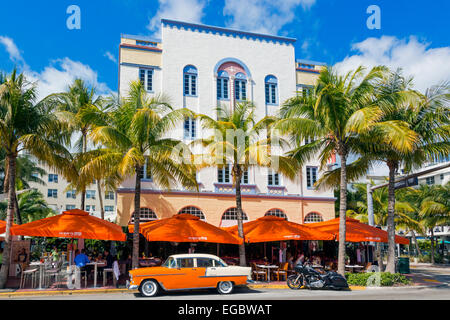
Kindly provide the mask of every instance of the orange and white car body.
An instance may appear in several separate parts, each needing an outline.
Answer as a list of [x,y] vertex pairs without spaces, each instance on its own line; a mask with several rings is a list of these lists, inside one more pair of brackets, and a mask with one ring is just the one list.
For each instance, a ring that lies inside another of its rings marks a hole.
[[153,280],[157,282],[163,290],[169,291],[174,290],[182,290],[212,288],[216,288],[220,282],[231,282],[235,286],[247,284],[247,280],[251,280],[251,267],[229,266],[221,259],[215,255],[205,254],[178,254],[170,256],[161,266],[134,269],[129,272],[130,278],[128,288],[133,290],[138,289],[145,280]]

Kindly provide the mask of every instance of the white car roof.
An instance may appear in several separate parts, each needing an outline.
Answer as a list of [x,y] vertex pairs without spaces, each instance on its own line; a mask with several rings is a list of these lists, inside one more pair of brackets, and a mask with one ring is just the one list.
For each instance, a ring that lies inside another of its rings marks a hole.
[[214,255],[208,254],[193,253],[191,254],[178,254],[172,255],[169,257],[178,258],[207,258],[216,259],[220,259],[220,258]]

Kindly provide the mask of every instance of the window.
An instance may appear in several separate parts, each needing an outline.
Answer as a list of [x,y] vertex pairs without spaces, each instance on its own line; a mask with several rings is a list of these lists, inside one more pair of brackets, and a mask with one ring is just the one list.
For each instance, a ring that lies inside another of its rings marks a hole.
[[300,95],[300,94],[304,96],[308,96],[308,95],[312,94],[313,88],[313,86],[305,85],[297,85],[297,94]]
[[228,91],[229,77],[227,72],[223,70],[218,73],[217,84],[217,99],[229,99]]
[[157,47],[157,43],[155,42],[146,41],[140,40],[136,40],[136,45],[152,47]]
[[[140,211],[140,223],[142,222],[146,222],[156,220],[158,219],[155,213],[152,209],[146,208],[142,208],[141,206]],[[134,223],[134,211],[131,217],[130,222],[130,223]]]
[[196,137],[196,120],[192,118],[186,118],[184,122],[184,138],[187,139],[195,139]]
[[204,268],[209,267],[213,267],[214,265],[213,260],[209,258],[197,258],[197,267],[202,267]]
[[171,257],[169,257],[162,265],[163,267],[172,268],[177,268],[177,264],[176,259],[175,259]]
[[86,205],[86,211],[91,212],[95,211],[95,205]]
[[440,179],[443,180],[444,180],[444,174],[440,174]]
[[95,192],[96,194],[95,190],[86,190],[86,199],[95,199]]
[[314,184],[317,180],[317,174],[318,168],[316,167],[307,167],[306,170],[307,188],[311,190],[314,186]]
[[248,170],[245,170],[243,173],[242,177],[241,178],[241,184],[248,184],[249,182],[249,177]]
[[279,209],[271,209],[265,213],[265,216],[274,216],[283,218],[287,220],[287,217],[285,213]]
[[177,213],[180,214],[191,214],[191,215],[199,217],[201,220],[205,220],[205,217],[203,213],[200,209],[197,208],[192,206],[189,206],[182,209]]
[[139,77],[140,81],[147,91],[153,91],[152,82],[153,84],[153,69],[145,69],[141,68],[140,70],[139,68]]
[[76,208],[76,206],[74,205],[66,205],[66,210],[72,210]]
[[184,95],[187,96],[196,96],[197,94],[197,70],[194,66],[190,65],[185,67],[183,71],[184,83]]
[[312,212],[308,214],[307,215],[304,220],[304,223],[311,223],[322,222],[323,220],[322,216],[320,214],[313,212]]
[[268,172],[268,186],[279,186],[280,184],[279,174],[269,169]]
[[222,260],[218,260],[214,259],[214,266],[217,267],[227,267],[227,264]]
[[[234,207],[227,210],[226,210],[222,216],[222,220],[237,220],[237,208]],[[244,220],[248,220],[248,218],[244,211],[243,213],[242,211],[242,219]]]
[[152,178],[151,167],[152,166],[148,165],[148,160],[147,158],[143,167],[142,167],[140,172],[141,178],[141,179],[146,180],[152,181]]
[[48,197],[53,198],[57,198],[57,189],[48,189]]
[[230,176],[231,178],[230,171],[230,165],[225,165],[221,168],[218,168],[218,182],[221,183],[230,183],[231,181]]
[[108,200],[114,200],[115,196],[114,192],[110,191],[107,191],[105,194],[105,199]]
[[183,268],[192,268],[194,267],[193,258],[179,258],[178,257],[177,262],[178,267]]
[[426,177],[426,183],[427,185],[431,185],[435,184],[435,177],[433,176],[429,177]]
[[236,74],[235,85],[235,99],[239,101],[243,101],[246,100],[246,76],[242,73],[238,73]]
[[315,141],[313,138],[309,137],[308,137],[303,141],[305,141],[305,145],[308,144],[309,144]]
[[277,78],[271,75],[265,78],[265,98],[266,104],[277,104]]
[[105,206],[105,212],[113,212],[114,210],[114,206]]
[[51,182],[58,183],[58,175],[56,174],[49,174],[48,177],[48,182]]
[[75,199],[76,197],[76,190],[70,190],[66,192],[66,198],[70,198]]

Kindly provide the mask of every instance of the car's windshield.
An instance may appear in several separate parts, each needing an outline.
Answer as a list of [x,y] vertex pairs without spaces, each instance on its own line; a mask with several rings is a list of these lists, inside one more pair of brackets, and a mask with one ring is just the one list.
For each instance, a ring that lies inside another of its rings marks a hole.
[[226,267],[228,266],[222,259],[218,258],[219,259],[214,259],[215,263],[215,266],[218,267]]
[[171,257],[170,257],[162,264],[163,267],[172,268],[176,268],[177,266],[176,261],[177,260]]

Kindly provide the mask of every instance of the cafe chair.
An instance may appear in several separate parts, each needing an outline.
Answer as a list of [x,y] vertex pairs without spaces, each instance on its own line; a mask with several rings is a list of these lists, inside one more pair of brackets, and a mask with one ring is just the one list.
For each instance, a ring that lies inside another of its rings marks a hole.
[[257,267],[256,263],[253,263],[251,264],[252,268],[252,273],[254,277],[254,279],[258,281],[261,277],[262,277],[265,282],[267,279],[267,275],[266,271],[263,270]]
[[281,265],[281,268],[274,270],[272,274],[277,277],[277,281],[281,281],[280,280],[281,277],[283,281],[283,276],[285,281],[286,279],[287,281],[288,268],[289,264],[286,262]]
[[20,288],[20,289],[24,288],[27,281],[27,280],[31,280],[31,288],[34,288],[37,281],[36,277],[37,277],[38,268],[33,267],[31,268],[25,269],[24,266],[21,273]]
[[108,273],[111,273],[113,277],[113,282],[114,280],[114,275],[113,268],[104,268],[103,273],[103,287],[105,287],[107,283],[107,279]]
[[56,282],[56,286],[59,287],[59,281],[61,277],[61,271],[62,261],[60,260],[54,265],[56,266],[52,267],[52,262],[50,261],[46,262],[47,264],[46,266],[44,263],[44,277],[47,281],[47,286],[50,286],[50,281],[53,277],[55,284]]

